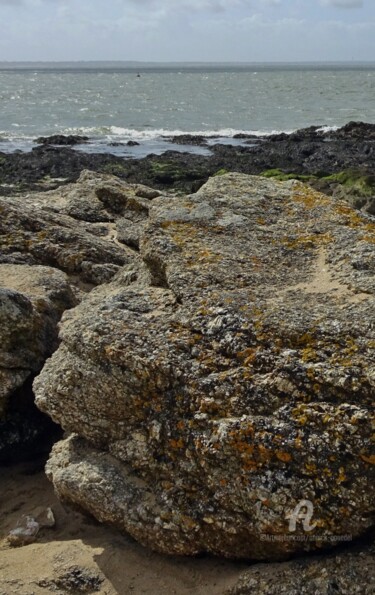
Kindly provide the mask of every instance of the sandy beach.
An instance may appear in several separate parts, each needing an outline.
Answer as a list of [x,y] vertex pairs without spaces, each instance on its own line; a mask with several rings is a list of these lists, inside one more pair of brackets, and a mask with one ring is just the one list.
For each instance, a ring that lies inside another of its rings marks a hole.
[[[39,461],[1,469],[0,520],[0,595],[37,595],[90,592],[105,595],[147,594],[152,595],[177,594],[218,595],[235,585],[239,576],[250,565],[243,562],[233,562],[217,558],[205,557],[193,559],[162,556],[153,553],[117,531],[99,524],[93,518],[85,516],[62,505],[55,496],[52,488],[43,471],[43,463]],[[38,506],[51,507],[56,519],[56,528],[44,529],[39,535],[36,543],[21,547],[11,547],[5,537],[23,515],[32,513]]]

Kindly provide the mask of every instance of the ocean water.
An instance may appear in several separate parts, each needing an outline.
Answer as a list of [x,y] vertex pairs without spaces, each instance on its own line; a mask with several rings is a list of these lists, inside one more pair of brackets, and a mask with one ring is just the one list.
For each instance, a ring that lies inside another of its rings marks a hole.
[[[338,127],[353,119],[375,123],[375,63],[349,65],[234,65],[196,66],[178,65],[166,67],[112,68],[104,66],[88,68],[83,66],[43,68],[37,65],[15,68],[0,64],[0,151],[29,150],[35,145],[35,137],[56,134],[82,134],[90,137],[90,143],[79,149],[87,151],[107,151],[127,156],[142,156],[150,152],[159,153],[172,148],[184,149],[205,153],[208,149],[176,146],[167,137],[187,133],[205,135],[211,142],[235,142],[232,137],[239,132],[261,135],[284,131],[288,132],[311,125]],[[125,144],[130,140],[138,141],[139,146],[129,147]]]

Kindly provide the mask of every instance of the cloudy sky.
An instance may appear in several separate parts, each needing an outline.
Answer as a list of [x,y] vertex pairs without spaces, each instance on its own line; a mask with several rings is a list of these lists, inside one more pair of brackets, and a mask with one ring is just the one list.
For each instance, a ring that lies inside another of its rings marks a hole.
[[375,60],[375,0],[0,0],[0,61],[27,60],[122,60],[167,61],[307,61]]

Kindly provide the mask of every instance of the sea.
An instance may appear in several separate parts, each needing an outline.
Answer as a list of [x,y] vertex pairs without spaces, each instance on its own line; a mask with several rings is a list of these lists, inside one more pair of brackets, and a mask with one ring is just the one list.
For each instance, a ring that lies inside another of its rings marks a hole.
[[[171,149],[207,154],[211,143],[239,144],[245,141],[234,137],[240,133],[262,136],[316,125],[328,130],[339,127],[353,120],[375,123],[375,63],[305,64],[243,64],[170,63],[166,64],[120,63],[0,63],[0,152],[29,151],[35,147],[37,137],[59,134],[89,136],[89,142],[74,149],[89,152],[108,152],[126,157],[142,157],[150,153],[159,154]],[[200,135],[207,138],[206,148],[174,143],[172,138],[185,134]],[[138,145],[128,146],[128,141],[136,141]]]

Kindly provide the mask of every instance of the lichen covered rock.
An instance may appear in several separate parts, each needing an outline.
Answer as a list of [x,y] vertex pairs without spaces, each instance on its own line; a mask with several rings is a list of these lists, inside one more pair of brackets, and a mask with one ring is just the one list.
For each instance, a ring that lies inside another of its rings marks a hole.
[[123,529],[154,550],[175,554],[212,553],[237,558],[276,559],[329,546],[342,535],[361,536],[374,524],[374,457],[371,440],[375,373],[374,359],[375,221],[299,183],[275,181],[232,173],[212,179],[195,194],[181,198],[155,198],[140,236],[140,253],[145,269],[95,289],[78,307],[65,313],[61,329],[62,344],[34,383],[38,406],[74,435],[56,446],[46,469],[60,497]]
[[375,546],[363,548],[353,548],[351,551],[322,556],[313,556],[279,564],[256,564],[243,574],[234,588],[227,591],[225,595],[331,595],[335,594],[346,595],[372,595],[375,590]]
[[23,384],[24,380],[32,373],[39,372],[45,360],[57,348],[57,325],[63,311],[77,304],[76,298],[64,273],[50,267],[21,265],[0,264],[0,413],[4,409],[7,397],[14,390]]
[[[65,272],[83,284],[97,285],[108,281],[125,265],[137,259],[135,253],[124,245],[118,244],[111,229],[101,224],[110,220],[110,212],[105,210],[98,198],[90,204],[90,199],[95,194],[88,174],[75,192],[70,188],[42,194],[31,194],[21,198],[0,198],[0,262],[12,264],[44,265],[52,266]],[[106,214],[100,219],[101,208]],[[91,211],[95,211],[97,219],[93,216]],[[118,193],[125,200],[119,188]],[[110,188],[105,187],[110,195]]]
[[45,361],[58,346],[58,333],[57,326],[63,311],[77,304],[77,300],[65,274],[51,267],[22,265],[0,264],[0,463],[9,462],[36,452],[41,453],[56,435],[56,428],[49,418],[35,408],[30,380],[39,372]]

